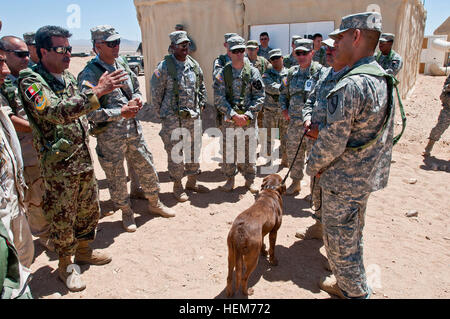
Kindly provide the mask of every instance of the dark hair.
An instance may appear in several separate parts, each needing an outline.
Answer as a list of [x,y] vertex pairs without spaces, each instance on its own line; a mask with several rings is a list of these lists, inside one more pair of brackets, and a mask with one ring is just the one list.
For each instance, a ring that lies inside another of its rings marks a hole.
[[260,35],[260,37],[265,36],[269,37],[269,34],[266,32],[262,32]]
[[40,60],[42,57],[40,50],[41,48],[49,50],[53,46],[52,37],[60,37],[69,38],[73,35],[69,31],[61,27],[55,26],[44,26],[37,30],[35,38],[37,55]]
[[323,38],[322,34],[318,33],[314,34],[312,39],[314,40],[319,37]]

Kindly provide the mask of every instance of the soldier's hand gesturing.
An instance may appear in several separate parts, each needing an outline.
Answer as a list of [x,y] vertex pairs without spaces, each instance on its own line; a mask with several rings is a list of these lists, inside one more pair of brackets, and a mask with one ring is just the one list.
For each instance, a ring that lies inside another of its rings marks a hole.
[[121,110],[121,114],[124,118],[128,119],[136,117],[137,114],[140,109],[139,105],[138,104],[135,100],[131,100],[128,104],[124,105],[123,106]]
[[125,87],[124,81],[127,79],[128,75],[121,70],[117,70],[111,73],[106,71],[100,78],[96,87],[92,88],[97,97],[99,98],[102,96],[112,92],[114,89]]

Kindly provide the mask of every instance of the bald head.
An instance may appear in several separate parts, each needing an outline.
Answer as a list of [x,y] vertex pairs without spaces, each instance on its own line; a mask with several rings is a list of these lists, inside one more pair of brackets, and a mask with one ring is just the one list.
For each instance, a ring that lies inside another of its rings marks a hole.
[[6,62],[10,70],[12,75],[16,77],[19,75],[20,71],[28,67],[29,59],[29,52],[28,48],[26,44],[22,39],[15,36],[5,36],[0,39],[1,46],[5,52]]

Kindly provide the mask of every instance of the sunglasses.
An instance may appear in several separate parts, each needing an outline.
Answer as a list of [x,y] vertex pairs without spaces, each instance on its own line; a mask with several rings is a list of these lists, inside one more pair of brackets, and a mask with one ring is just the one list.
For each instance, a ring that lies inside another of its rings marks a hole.
[[61,46],[57,46],[59,47],[55,47],[49,48],[51,49],[48,51],[52,50],[57,53],[60,54],[66,54],[67,52],[71,53],[72,51],[72,46],[66,46],[68,47]]
[[311,52],[301,51],[296,51],[295,55],[296,54],[298,56],[306,56]]
[[5,49],[4,51],[10,52],[14,53],[17,57],[21,58],[25,58],[30,56],[30,55],[29,51],[13,50],[9,50]]
[[270,61],[275,61],[282,58],[280,57],[282,56],[276,56],[271,58],[270,57]]
[[239,48],[241,49],[236,49],[231,51],[233,55],[234,54],[241,54],[245,52],[245,49],[243,48]]
[[178,48],[179,47],[183,49],[185,49],[189,47],[190,43],[188,42],[184,43],[178,44]]
[[114,48],[119,45],[120,45],[121,41],[122,40],[118,39],[113,41],[109,41],[101,42],[107,45],[106,46],[110,48]]

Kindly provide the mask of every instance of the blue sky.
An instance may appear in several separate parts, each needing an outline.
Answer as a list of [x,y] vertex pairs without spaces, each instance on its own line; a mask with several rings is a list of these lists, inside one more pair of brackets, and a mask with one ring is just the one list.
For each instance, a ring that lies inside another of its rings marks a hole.
[[[141,37],[140,29],[138,24],[133,0],[37,0],[33,2],[24,1],[0,0],[2,4],[0,12],[0,18],[3,22],[3,26],[2,35],[10,34],[21,35],[26,32],[34,30],[46,24],[59,25],[70,29],[73,35],[73,39],[90,39],[90,28],[96,25],[105,24],[109,24],[114,25],[119,33],[125,38],[131,40],[140,41]],[[425,34],[432,34],[435,29],[450,15],[450,1],[446,0],[425,0],[425,6],[428,12],[428,16]],[[80,9],[80,24],[77,26],[76,11],[67,11],[73,3]],[[68,26],[68,18],[72,24],[72,28]]]

